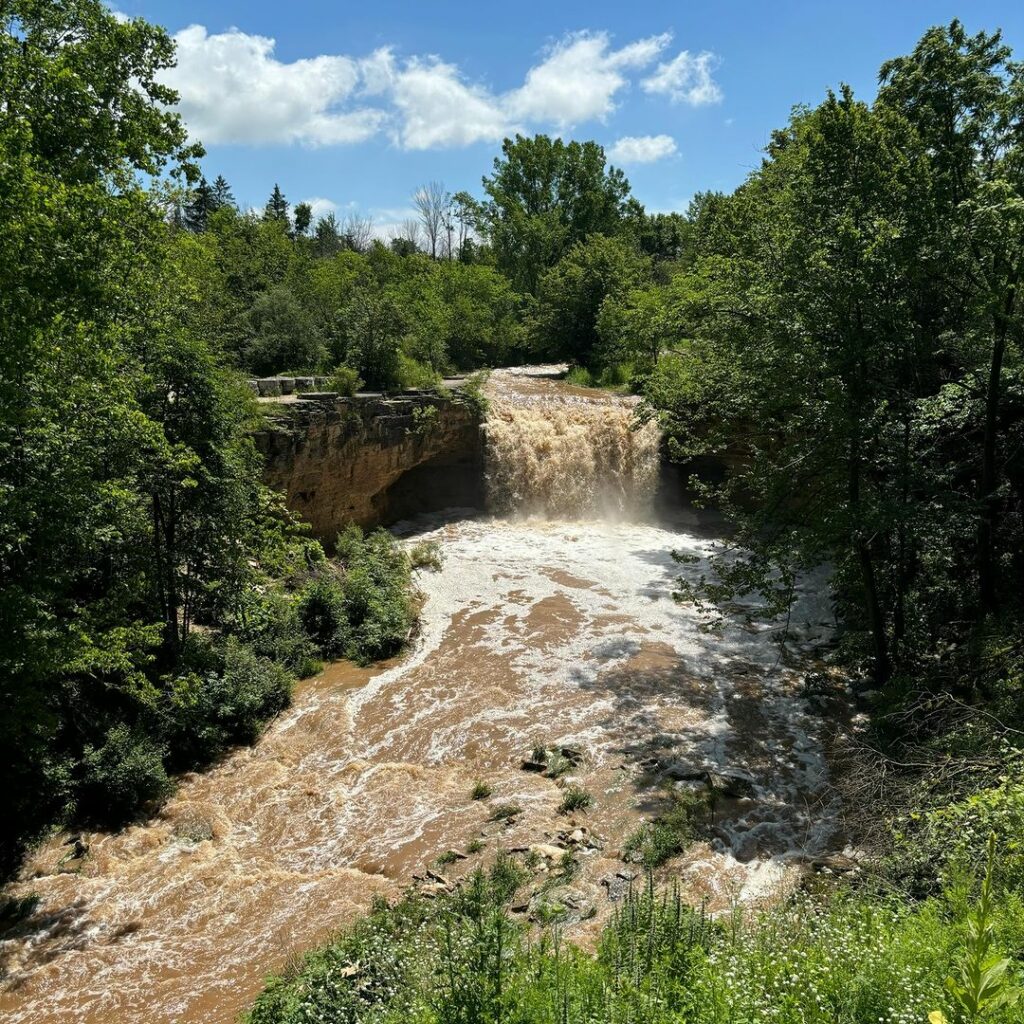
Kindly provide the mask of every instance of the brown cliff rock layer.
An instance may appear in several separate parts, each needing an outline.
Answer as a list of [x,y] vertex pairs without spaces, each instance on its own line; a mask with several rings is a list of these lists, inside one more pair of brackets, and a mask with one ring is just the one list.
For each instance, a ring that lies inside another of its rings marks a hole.
[[483,507],[483,459],[479,412],[474,405],[460,397],[423,393],[394,397],[360,395],[350,398],[328,396],[267,407],[266,425],[256,433],[256,445],[265,457],[263,481],[284,494],[288,507],[310,524],[314,536],[329,544],[350,521],[366,527],[389,524],[417,513],[457,506]]

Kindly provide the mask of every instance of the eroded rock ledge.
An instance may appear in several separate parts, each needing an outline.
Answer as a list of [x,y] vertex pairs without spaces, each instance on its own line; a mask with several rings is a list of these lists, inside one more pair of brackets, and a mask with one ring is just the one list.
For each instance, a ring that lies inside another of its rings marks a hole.
[[480,417],[476,406],[455,392],[450,395],[420,392],[391,397],[374,395],[302,397],[287,404],[266,404],[266,425],[256,433],[256,445],[265,457],[264,482],[285,494],[288,507],[310,524],[314,536],[330,544],[344,526],[352,521],[362,526],[387,525],[416,513],[457,506],[483,507],[483,459]]

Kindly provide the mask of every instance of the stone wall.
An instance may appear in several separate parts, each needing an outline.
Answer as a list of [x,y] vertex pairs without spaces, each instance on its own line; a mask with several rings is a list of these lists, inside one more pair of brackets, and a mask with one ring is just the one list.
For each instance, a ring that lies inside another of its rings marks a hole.
[[288,507],[311,525],[314,536],[329,544],[349,521],[364,526],[386,525],[415,514],[454,506],[483,507],[483,456],[479,413],[474,405],[457,394],[417,393],[393,397],[361,395],[350,398],[326,395],[264,405],[265,425],[256,435],[257,446],[265,457],[264,482],[285,494]]

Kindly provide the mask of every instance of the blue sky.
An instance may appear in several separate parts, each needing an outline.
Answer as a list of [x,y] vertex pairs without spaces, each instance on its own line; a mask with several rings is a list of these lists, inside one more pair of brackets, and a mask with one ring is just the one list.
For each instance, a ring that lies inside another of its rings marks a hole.
[[793,104],[818,102],[827,88],[845,80],[864,98],[872,97],[879,64],[909,50],[926,27],[960,16],[970,30],[1000,28],[1020,59],[1024,59],[1024,3],[1014,0],[961,2],[738,2],[468,2],[464,0],[272,3],[268,0],[119,0],[116,9],[160,23],[179,38],[180,65],[171,82],[181,91],[186,121],[208,148],[204,168],[210,178],[223,172],[242,205],[262,205],[276,180],[292,202],[318,199],[317,210],[370,214],[384,237],[410,212],[409,196],[424,181],[440,180],[452,191],[464,188],[476,194],[506,131],[542,131],[602,142],[624,168],[639,199],[651,210],[683,209],[694,191],[734,188],[754,166],[772,129],[784,123]]

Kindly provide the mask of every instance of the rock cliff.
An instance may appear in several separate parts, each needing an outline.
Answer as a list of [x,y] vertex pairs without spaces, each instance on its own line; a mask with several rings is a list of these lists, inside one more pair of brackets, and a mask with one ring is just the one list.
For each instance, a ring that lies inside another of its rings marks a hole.
[[288,507],[311,525],[313,535],[329,544],[349,521],[364,526],[386,525],[416,513],[456,506],[482,507],[484,498],[480,417],[476,406],[457,394],[416,393],[394,397],[359,395],[349,398],[328,395],[302,398],[284,405],[265,404],[265,425],[256,434],[256,445],[265,457],[264,482],[285,494]]

